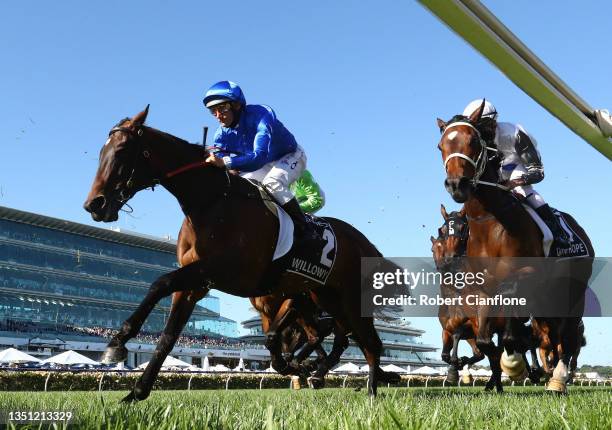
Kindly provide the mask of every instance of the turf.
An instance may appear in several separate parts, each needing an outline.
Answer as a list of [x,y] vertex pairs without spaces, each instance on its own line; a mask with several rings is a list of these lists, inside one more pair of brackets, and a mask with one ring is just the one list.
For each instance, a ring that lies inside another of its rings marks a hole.
[[[363,391],[357,392],[351,389],[300,390],[258,390],[156,391],[145,401],[129,405],[118,403],[126,392],[48,392],[0,392],[0,409],[4,411],[73,411],[75,427],[90,429],[218,429],[392,429],[480,429],[612,429],[612,388],[572,387],[568,397],[560,397],[544,392],[542,387],[511,387],[502,395],[482,392],[482,388],[380,388],[378,397],[372,403]],[[38,424],[28,428],[49,428]]]

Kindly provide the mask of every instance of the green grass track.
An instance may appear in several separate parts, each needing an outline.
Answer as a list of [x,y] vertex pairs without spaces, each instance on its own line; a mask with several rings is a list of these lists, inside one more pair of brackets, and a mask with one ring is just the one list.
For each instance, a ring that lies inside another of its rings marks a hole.
[[[256,390],[154,391],[148,400],[130,405],[118,403],[126,392],[39,392],[0,392],[0,411],[72,411],[75,417],[72,428],[97,429],[230,429],[443,429],[583,429],[612,429],[612,387],[572,387],[568,397],[561,397],[544,392],[542,387],[511,387],[502,395],[483,392],[483,388],[383,388],[379,390],[379,396],[371,403],[363,390],[356,392],[352,389],[326,389],[318,391]],[[24,428],[66,428],[60,424],[56,426],[32,424]]]

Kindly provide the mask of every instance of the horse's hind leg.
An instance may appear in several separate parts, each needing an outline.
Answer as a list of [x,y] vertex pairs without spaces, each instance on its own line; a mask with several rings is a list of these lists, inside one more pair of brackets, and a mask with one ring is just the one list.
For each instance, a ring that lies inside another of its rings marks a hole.
[[368,388],[368,394],[372,397],[377,396],[377,391],[378,379],[380,375],[380,357],[382,350],[382,343],[374,327],[373,318],[362,318],[356,317],[360,319],[360,324],[356,326],[352,333],[355,339],[361,348],[369,367]]
[[313,379],[317,378],[323,381],[323,379],[332,367],[338,364],[343,353],[349,347],[349,341],[343,329],[337,324],[334,330],[334,341],[332,350],[320,363],[313,377]]
[[[106,364],[110,364],[124,361],[127,357],[127,350],[125,346],[128,340],[137,335],[148,316],[158,302],[163,298],[175,292],[189,289],[188,285],[203,285],[204,281],[202,278],[202,266],[199,261],[164,275],[158,278],[150,287],[148,292],[140,304],[130,317],[124,322],[120,330],[111,340],[102,356],[101,363]],[[202,287],[202,298],[209,290]]]
[[149,396],[150,392],[164,361],[173,348],[183,328],[189,319],[197,302],[203,295],[198,294],[197,297],[183,293],[175,297],[172,308],[165,327],[152,358],[141,376],[130,393],[121,401],[128,402],[143,400]]

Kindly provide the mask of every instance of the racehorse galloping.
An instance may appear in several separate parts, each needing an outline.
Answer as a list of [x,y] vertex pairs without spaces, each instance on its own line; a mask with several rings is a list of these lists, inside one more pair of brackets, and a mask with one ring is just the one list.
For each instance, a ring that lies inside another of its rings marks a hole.
[[205,149],[144,125],[148,112],[148,107],[131,119],[125,119],[111,130],[107,141],[101,150],[98,169],[84,207],[95,221],[114,222],[122,206],[140,190],[160,184],[176,197],[185,216],[177,242],[177,255],[181,268],[160,277],[152,285],[138,308],[124,323],[119,332],[109,343],[103,359],[108,362],[123,361],[127,355],[126,342],[137,334],[149,313],[162,298],[173,294],[172,309],[151,361],[125,401],[141,400],[147,398],[162,364],[190,316],[196,302],[212,288],[243,297],[255,297],[270,294],[269,286],[275,286],[277,291],[290,295],[310,291],[317,305],[331,314],[346,332],[350,332],[362,350],[370,368],[369,395],[376,395],[379,367],[382,343],[374,327],[373,319],[360,317],[360,263],[362,257],[380,257],[379,253],[371,242],[349,224],[333,218],[328,219],[335,231],[338,250],[335,262],[324,286],[295,274],[281,272],[272,263],[279,227],[279,220],[267,207],[257,188],[249,182],[220,168],[204,165],[208,153]]
[[[331,368],[338,363],[343,352],[348,346],[348,339],[340,325],[332,317],[322,318],[320,309],[316,306],[308,294],[300,294],[289,297],[279,294],[271,294],[266,296],[250,298],[253,307],[259,312],[262,322],[262,329],[266,339],[266,346],[271,355],[271,365],[280,374],[287,375],[306,376],[313,388],[322,388],[325,376]],[[334,341],[332,351],[328,355],[321,345],[325,337],[329,335],[334,332]],[[314,362],[306,361],[313,351],[317,352],[318,357]],[[309,371],[315,371],[314,375],[309,375]],[[295,354],[301,348],[300,353]]]
[[[442,329],[442,338],[443,342],[442,359],[450,365],[447,376],[449,383],[454,384],[458,381],[460,369],[466,364],[471,365],[483,359],[485,355],[478,348],[475,341],[478,331],[478,320],[472,307],[462,302],[462,305],[440,305],[438,316]],[[441,273],[466,271],[465,250],[469,231],[464,212],[453,212],[449,215],[442,204],[441,211],[445,223],[438,229],[438,238],[431,237],[433,258],[437,268]],[[499,393],[503,391],[501,380],[502,371],[499,365],[500,349],[496,347],[488,350],[488,356],[492,373],[491,377],[485,386],[485,390],[491,390],[495,387]],[[446,298],[452,298],[465,295],[463,290],[457,289],[451,284],[441,283],[441,295]],[[473,353],[472,357],[466,357],[458,358],[458,344],[461,339],[465,339],[469,343]]]
[[[525,271],[512,257],[543,257],[542,236],[536,224],[515,198],[497,185],[497,166],[491,160],[489,151],[477,128],[484,107],[484,103],[469,117],[457,116],[447,122],[438,119],[438,125],[442,134],[438,147],[441,151],[447,175],[444,185],[455,201],[465,204],[470,232],[467,247],[467,257],[503,257],[492,267],[485,267],[495,282],[484,287],[490,291],[495,291],[498,285]],[[562,353],[548,388],[560,392],[565,392],[570,359],[580,341],[578,333],[581,310],[578,315],[560,318],[545,318],[551,326],[551,341]],[[574,259],[564,264],[571,265],[571,277],[567,281],[573,296],[570,303],[576,303],[576,308],[583,309],[584,293],[591,274],[593,249],[585,233],[571,217],[567,216],[571,228],[586,240],[590,258]],[[524,328],[523,319],[507,318],[503,341],[506,351],[523,353],[528,348],[517,334]],[[491,345],[487,307],[480,307],[477,345],[484,353]]]

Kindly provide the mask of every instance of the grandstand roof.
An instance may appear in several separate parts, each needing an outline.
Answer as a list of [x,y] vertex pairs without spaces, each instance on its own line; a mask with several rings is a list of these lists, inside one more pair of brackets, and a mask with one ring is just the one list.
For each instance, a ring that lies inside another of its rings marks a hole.
[[158,238],[151,236],[130,232],[96,227],[65,220],[6,207],[0,205],[0,219],[4,219],[12,221],[61,231],[108,241],[160,251],[174,254],[176,251],[176,241],[170,239]]

